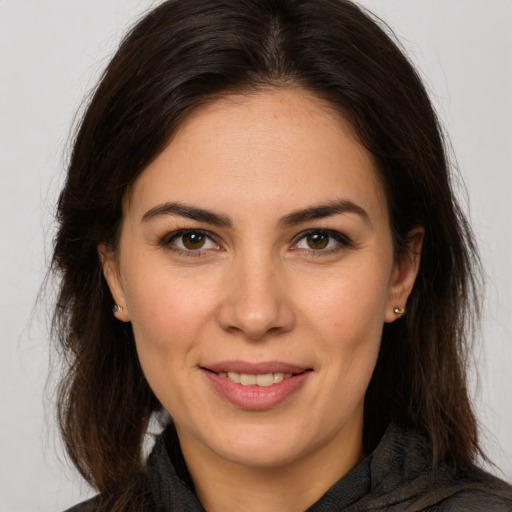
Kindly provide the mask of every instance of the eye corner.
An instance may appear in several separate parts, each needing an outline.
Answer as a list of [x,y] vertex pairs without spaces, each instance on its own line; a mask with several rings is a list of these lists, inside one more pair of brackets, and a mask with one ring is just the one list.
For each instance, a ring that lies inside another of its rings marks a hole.
[[180,257],[205,257],[210,256],[212,252],[220,252],[225,250],[218,240],[216,236],[206,230],[197,228],[187,228],[175,230],[166,234],[159,238],[158,245],[164,249]]
[[[317,253],[325,253],[334,252],[343,248],[350,247],[354,244],[348,236],[336,230],[317,228],[313,228],[301,232],[293,239],[291,250],[293,251],[302,250]],[[301,243],[308,244],[306,246],[301,247]]]

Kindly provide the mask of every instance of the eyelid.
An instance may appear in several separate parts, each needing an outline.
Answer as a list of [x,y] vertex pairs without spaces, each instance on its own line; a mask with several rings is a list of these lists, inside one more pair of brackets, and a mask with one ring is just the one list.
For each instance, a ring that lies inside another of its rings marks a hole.
[[215,237],[212,233],[203,229],[197,228],[185,228],[169,232],[160,238],[160,243],[165,245],[169,243],[173,240],[177,238],[186,234],[193,233],[197,233],[206,237],[214,241]]
[[187,228],[183,229],[179,229],[168,233],[159,239],[158,244],[165,249],[180,255],[196,257],[200,257],[205,255],[214,248],[205,248],[207,249],[200,248],[195,250],[179,247],[173,243],[173,241],[187,234],[196,233],[205,237],[216,245],[215,249],[222,250],[222,246],[218,241],[216,236],[210,232],[206,230],[198,228]]
[[[353,246],[353,242],[347,235],[335,230],[319,228],[312,228],[298,234],[292,241],[292,250],[296,250],[309,251],[313,253],[322,254],[333,252],[335,252],[340,249]],[[338,244],[336,248],[322,249],[309,249],[295,248],[297,244],[308,236],[316,233],[327,236],[335,240]]]
[[[171,252],[187,257],[203,257],[208,255],[213,250],[223,251],[224,249],[219,241],[217,236],[209,231],[199,228],[184,228],[167,233],[159,239],[158,245]],[[335,253],[354,245],[353,241],[346,235],[336,230],[320,228],[313,228],[301,232],[292,239],[290,249],[293,251],[302,251],[317,256]],[[215,248],[210,247],[206,248],[190,249],[180,247],[172,242],[180,237],[191,233],[197,233],[207,238],[211,243],[215,244]],[[314,234],[323,234],[336,242],[335,247],[329,247],[321,249],[305,248],[300,248],[296,246],[308,236]]]

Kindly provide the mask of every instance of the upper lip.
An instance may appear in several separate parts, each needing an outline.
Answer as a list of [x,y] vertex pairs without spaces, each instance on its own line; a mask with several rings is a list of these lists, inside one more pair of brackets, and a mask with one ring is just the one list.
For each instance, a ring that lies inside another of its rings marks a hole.
[[232,372],[244,374],[255,375],[273,373],[286,373],[297,374],[312,369],[308,367],[285,362],[277,361],[268,361],[255,363],[239,360],[232,360],[228,361],[223,361],[205,365],[200,367],[216,373],[225,372]]

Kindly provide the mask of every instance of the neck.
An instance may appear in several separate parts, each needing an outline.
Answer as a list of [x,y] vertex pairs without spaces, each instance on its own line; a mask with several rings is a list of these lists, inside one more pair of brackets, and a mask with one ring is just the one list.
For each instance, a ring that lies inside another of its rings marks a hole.
[[301,459],[275,467],[255,467],[234,463],[218,456],[183,433],[178,432],[183,452],[198,498],[207,512],[296,512],[303,511],[318,500],[331,486],[352,469],[363,456],[361,431],[353,431],[344,436],[343,443],[337,442],[335,446],[331,443],[317,449],[312,453],[304,455]]

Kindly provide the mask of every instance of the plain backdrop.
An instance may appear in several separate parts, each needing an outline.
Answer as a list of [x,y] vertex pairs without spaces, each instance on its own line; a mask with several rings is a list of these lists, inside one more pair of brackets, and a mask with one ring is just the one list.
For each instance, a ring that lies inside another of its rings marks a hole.
[[[92,87],[125,30],[144,11],[160,2],[148,0],[0,0],[0,320],[1,330],[0,383],[1,401],[0,424],[0,510],[12,512],[59,511],[91,494],[62,455],[53,417],[51,384],[46,387],[50,357],[47,315],[52,293],[42,297],[38,308],[34,307],[49,258],[53,227],[52,213],[65,168],[67,142],[77,108]],[[474,354],[479,377],[472,380],[484,445],[497,467],[492,470],[505,479],[512,480],[512,199],[512,58],[512,0],[364,0],[360,3],[373,10],[393,29],[422,74],[451,139],[467,192],[458,178],[460,197],[475,229],[487,275],[487,290],[480,348]],[[43,400],[45,385],[48,397]]]

